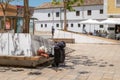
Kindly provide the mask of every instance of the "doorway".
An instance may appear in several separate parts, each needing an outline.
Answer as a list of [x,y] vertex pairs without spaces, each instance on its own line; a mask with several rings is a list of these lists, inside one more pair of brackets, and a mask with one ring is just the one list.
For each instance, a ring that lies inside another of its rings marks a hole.
[[115,25],[115,32],[116,34],[120,33],[120,25]]

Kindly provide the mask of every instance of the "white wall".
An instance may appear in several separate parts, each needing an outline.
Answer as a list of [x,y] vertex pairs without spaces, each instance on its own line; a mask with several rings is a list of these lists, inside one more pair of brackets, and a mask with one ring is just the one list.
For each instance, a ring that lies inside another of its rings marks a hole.
[[[80,16],[76,16],[76,12],[74,11],[71,12],[67,11],[67,19],[70,20],[79,20],[92,18],[93,19],[106,19],[106,17],[107,19],[106,14],[104,10],[104,14],[100,14],[99,11],[101,9],[103,9],[103,5],[98,5],[94,6],[89,6],[75,7],[73,8],[77,11],[80,11]],[[60,18],[63,20],[64,19],[64,15],[63,11],[60,11],[63,9],[57,8],[53,9],[43,9],[35,10],[33,16],[34,17],[39,19],[39,21],[44,21],[53,20],[54,17],[54,20],[60,20]],[[87,14],[87,10],[92,10],[92,15],[88,16]],[[61,12],[61,17],[60,17],[56,17],[56,12]],[[50,13],[50,17],[48,17],[48,13]]]
[[30,34],[21,34],[7,33],[0,33],[0,55],[5,55],[9,56],[14,55],[15,56],[19,55],[26,56],[32,56],[31,45],[31,38]]
[[[82,32],[82,27],[83,27],[81,23],[81,27],[78,27],[78,23],[83,20],[90,19],[102,20],[107,18],[106,13],[103,11],[105,13],[101,14],[100,13],[100,9],[103,9],[103,5],[94,5],[92,6],[88,6],[74,7],[74,8],[76,11],[80,11],[80,16],[76,16],[76,12],[74,11],[71,12],[67,11],[67,14],[68,26],[69,24],[68,29],[69,31]],[[39,21],[35,22],[36,31],[51,31],[51,27],[54,26],[56,30],[57,29],[62,29],[61,27],[65,26],[63,25],[64,15],[64,14],[62,10],[64,9],[60,8],[55,8],[53,9],[43,9],[35,10],[33,16],[34,17],[39,19],[37,20]],[[92,15],[88,16],[87,14],[87,10],[91,10],[92,11]],[[61,12],[59,17],[56,17],[56,12]],[[41,24],[45,25],[46,23],[48,27],[44,28],[46,27],[42,27],[41,29]],[[88,25],[86,25],[86,30],[89,31],[89,27],[91,27]],[[71,27],[71,22],[74,26],[75,27]],[[56,27],[56,24],[59,24],[59,27]],[[50,17],[48,17],[48,13],[50,13]],[[93,27],[91,28],[92,32],[93,30],[94,32]],[[96,25],[91,25],[91,26],[95,26]]]
[[0,55],[7,56],[36,56],[37,54],[37,50],[40,48],[38,47],[45,46],[49,51],[50,52],[52,45],[53,47],[53,42],[43,38],[40,36],[33,35],[21,33],[0,33]]
[[[106,18],[106,13],[100,14],[99,11],[101,9],[103,9],[103,5],[98,5],[100,6],[87,6],[77,7],[73,8],[77,11],[80,11],[80,16],[76,16],[76,13],[74,12],[68,12],[67,17],[68,20],[77,20],[90,19],[106,19],[107,17]],[[90,15],[91,16],[87,15],[87,11],[90,10],[92,11],[92,14]]]

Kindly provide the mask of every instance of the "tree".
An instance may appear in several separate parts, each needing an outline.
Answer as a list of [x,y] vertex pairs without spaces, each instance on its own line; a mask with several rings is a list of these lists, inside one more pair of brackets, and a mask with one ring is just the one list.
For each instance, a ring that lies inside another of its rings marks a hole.
[[[15,1],[15,0],[0,0],[0,4],[4,17],[3,15],[4,19],[4,25],[3,29],[5,29],[6,16],[6,14],[9,3]],[[20,0],[17,0],[18,1]]]
[[74,10],[72,6],[73,4],[77,4],[79,6],[84,3],[84,0],[52,0],[52,3],[56,5],[60,3],[61,2],[63,2],[64,6],[63,4],[64,8],[64,31],[67,31],[67,19],[66,12],[67,10],[71,11],[75,11]]
[[[24,6],[24,10],[23,19],[23,28],[22,29],[23,33],[29,33],[29,28],[30,16],[29,4],[29,0],[22,0]],[[20,1],[21,1],[21,0],[17,0]]]
[[[28,7],[29,8],[28,2],[29,4],[29,0],[22,0],[24,3],[24,22],[23,29],[23,33],[29,33],[29,23],[30,19],[29,16],[30,18],[29,11]],[[11,2],[16,1],[22,1],[20,0],[0,0],[0,5],[2,9],[4,17],[4,28],[2,29],[5,29],[6,18],[6,14],[8,6]]]
[[29,5],[28,6],[29,0],[24,0],[24,20],[23,33],[29,33],[29,26],[30,18]]

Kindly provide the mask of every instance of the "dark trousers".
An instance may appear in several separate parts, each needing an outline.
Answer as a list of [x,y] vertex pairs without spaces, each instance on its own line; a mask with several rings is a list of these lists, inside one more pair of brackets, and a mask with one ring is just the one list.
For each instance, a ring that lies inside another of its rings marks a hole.
[[54,63],[55,67],[58,67],[60,62],[60,57],[61,53],[60,52],[60,48],[54,48]]

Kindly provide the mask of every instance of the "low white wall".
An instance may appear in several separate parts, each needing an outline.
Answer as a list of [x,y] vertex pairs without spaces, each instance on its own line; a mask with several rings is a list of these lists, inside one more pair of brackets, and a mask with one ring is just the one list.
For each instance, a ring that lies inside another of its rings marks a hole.
[[14,33],[16,34],[12,33],[0,33],[0,55],[15,56],[31,56],[36,55],[37,49],[41,46],[51,47],[49,45],[49,41],[46,39],[41,38],[43,37],[28,34],[20,33]]

